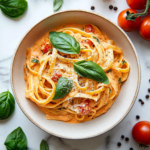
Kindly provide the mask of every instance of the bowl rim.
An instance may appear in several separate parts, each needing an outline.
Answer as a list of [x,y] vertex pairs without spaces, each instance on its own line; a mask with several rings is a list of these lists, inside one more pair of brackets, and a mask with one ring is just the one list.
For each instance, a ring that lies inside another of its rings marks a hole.
[[[67,10],[65,11],[61,11],[53,14],[47,17],[46,17],[31,27],[23,37],[19,43],[19,44],[16,49],[13,55],[12,62],[11,61],[10,76],[11,86],[13,93],[14,96],[17,103],[22,111],[29,120],[35,125],[39,128],[48,133],[56,136],[61,138],[68,139],[86,139],[95,137],[103,134],[109,131],[115,127],[116,126],[123,121],[123,119],[127,116],[134,104],[138,95],[140,87],[141,81],[141,68],[139,59],[135,48],[132,42],[124,31],[115,23],[108,18],[101,15],[97,13],[84,10]],[[118,122],[117,122],[107,129],[102,132],[96,134],[91,136],[81,137],[82,138],[78,137],[79,138],[69,137],[65,136],[56,134],[56,133],[51,132],[47,130],[43,127],[41,126],[36,122],[26,113],[24,109],[21,105],[18,98],[17,97],[15,89],[13,83],[13,68],[14,62],[18,49],[23,41],[30,32],[39,24],[45,20],[53,16],[56,16],[60,14],[66,13],[69,12],[81,12],[88,13],[94,15],[95,15],[104,19],[108,22],[110,23],[120,30],[120,31],[124,36],[127,40],[131,46],[133,51],[136,58],[136,60],[138,68],[138,81],[135,94],[134,95],[133,99],[129,107],[125,113]]]

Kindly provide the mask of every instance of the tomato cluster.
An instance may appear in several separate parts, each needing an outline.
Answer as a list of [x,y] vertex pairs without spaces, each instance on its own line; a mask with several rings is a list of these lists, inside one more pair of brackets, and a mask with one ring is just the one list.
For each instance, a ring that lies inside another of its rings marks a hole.
[[[150,7],[150,1],[148,0],[126,0],[128,5],[129,5],[130,8],[122,11],[119,15],[118,18],[118,25],[125,31],[129,32],[134,30],[138,28],[139,26],[139,32],[142,37],[146,40],[150,41],[150,18],[149,13],[150,15],[150,10],[149,5]],[[143,10],[141,9],[145,9],[144,13],[139,13],[135,10]],[[149,15],[147,16],[141,21],[141,16]]]

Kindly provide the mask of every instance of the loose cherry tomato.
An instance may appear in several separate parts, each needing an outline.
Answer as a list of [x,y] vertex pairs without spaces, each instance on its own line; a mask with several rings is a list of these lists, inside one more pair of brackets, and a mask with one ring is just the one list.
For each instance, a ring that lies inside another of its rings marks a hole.
[[57,82],[62,75],[59,71],[54,71],[53,76],[50,78],[55,82]]
[[93,32],[94,34],[94,29],[92,25],[85,25],[85,32],[90,33],[88,32]]
[[128,5],[129,5],[130,8],[138,10],[145,9],[147,0],[126,0]]
[[119,14],[118,19],[118,25],[125,31],[129,32],[134,30],[137,29],[140,24],[141,18],[142,17],[138,17],[134,20],[136,21],[126,20],[127,14],[126,12],[129,11],[131,13],[139,13],[135,10],[131,9],[127,9],[125,10],[124,10]]
[[139,143],[141,144],[148,145],[150,144],[150,122],[146,121],[140,121],[142,122],[138,122],[137,125],[136,123],[132,130],[132,135],[134,140]]
[[91,106],[89,104],[89,100],[86,100],[79,105],[81,106],[78,106],[80,114],[85,115],[86,115],[91,112]]
[[150,41],[150,16],[148,16],[144,18],[141,23],[139,28],[139,32],[142,37],[146,40]]
[[90,40],[88,39],[87,38],[84,42],[88,44],[90,46],[94,45],[92,44],[94,43]]

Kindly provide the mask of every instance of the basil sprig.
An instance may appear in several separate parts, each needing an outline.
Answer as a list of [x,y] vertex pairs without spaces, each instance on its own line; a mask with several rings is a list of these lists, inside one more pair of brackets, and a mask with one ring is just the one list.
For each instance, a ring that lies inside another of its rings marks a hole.
[[73,86],[73,84],[72,80],[68,79],[69,78],[60,77],[57,84],[54,97],[53,96],[53,100],[59,99],[65,97],[71,90]]
[[49,39],[52,44],[58,51],[68,54],[79,54],[80,52],[80,44],[77,42],[75,38],[66,33],[58,32],[52,31],[54,32],[50,32],[49,35]]
[[17,18],[23,15],[27,9],[27,6],[28,4],[26,0],[0,0],[0,7],[2,12],[7,16],[11,18]]
[[63,3],[63,0],[53,0],[53,8],[55,13],[57,10],[59,10]]
[[8,150],[27,150],[27,139],[25,134],[21,128],[22,127],[18,127],[18,128],[11,132],[7,137],[5,143],[4,143],[7,149]]
[[105,84],[109,84],[109,82],[108,78],[105,73],[103,69],[97,64],[91,61],[86,61],[82,60],[84,61],[79,61],[75,63],[74,64],[74,69],[76,73],[80,76],[89,78],[94,80],[98,82],[101,82]]
[[46,141],[44,140],[42,140],[40,146],[40,150],[49,150],[49,147]]
[[2,120],[6,119],[11,116],[14,111],[15,107],[15,101],[13,95],[8,91],[6,92],[4,92],[0,93],[0,120]]

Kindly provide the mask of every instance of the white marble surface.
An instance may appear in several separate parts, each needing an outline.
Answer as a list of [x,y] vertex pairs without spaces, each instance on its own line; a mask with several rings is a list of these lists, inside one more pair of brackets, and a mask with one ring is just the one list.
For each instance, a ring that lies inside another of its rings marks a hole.
[[[135,117],[136,115],[140,115],[140,120],[146,120],[150,121],[150,110],[149,108],[150,104],[150,100],[146,100],[145,96],[148,92],[147,89],[150,88],[149,77],[150,79],[150,42],[144,41],[139,35],[138,30],[127,34],[130,38],[135,46],[140,59],[142,75],[141,86],[138,97],[132,109],[125,119],[118,125],[110,131],[100,136],[93,138],[85,140],[74,140],[62,139],[48,134],[37,127],[31,122],[27,118],[20,109],[16,102],[16,108],[14,114],[8,119],[4,121],[0,121],[0,150],[5,150],[4,142],[8,134],[20,125],[26,134],[28,141],[28,150],[39,150],[39,146],[42,139],[45,139],[49,144],[51,150],[118,150],[129,150],[130,147],[132,147],[136,150],[141,150],[144,148],[139,148],[139,146],[132,138],[131,134],[131,130],[133,126],[137,121]],[[0,12],[0,92],[6,91],[8,88],[12,93],[10,82],[10,70],[12,58],[14,52],[20,41],[27,31],[37,23],[44,18],[54,13],[53,12],[52,0],[28,0],[28,10],[22,18],[15,20],[13,20],[5,16]],[[60,11],[66,10],[77,9],[81,9],[91,11],[91,6],[96,6],[94,11],[104,16],[117,23],[117,17],[120,11],[128,7],[125,0],[64,0],[64,3]],[[108,7],[111,4],[118,7],[118,11],[109,10]],[[126,142],[120,138],[122,134],[130,138],[129,142]],[[142,106],[138,101],[139,97],[146,103]],[[122,143],[122,145],[119,149],[117,146],[118,141]],[[149,150],[150,148],[146,148]]]

